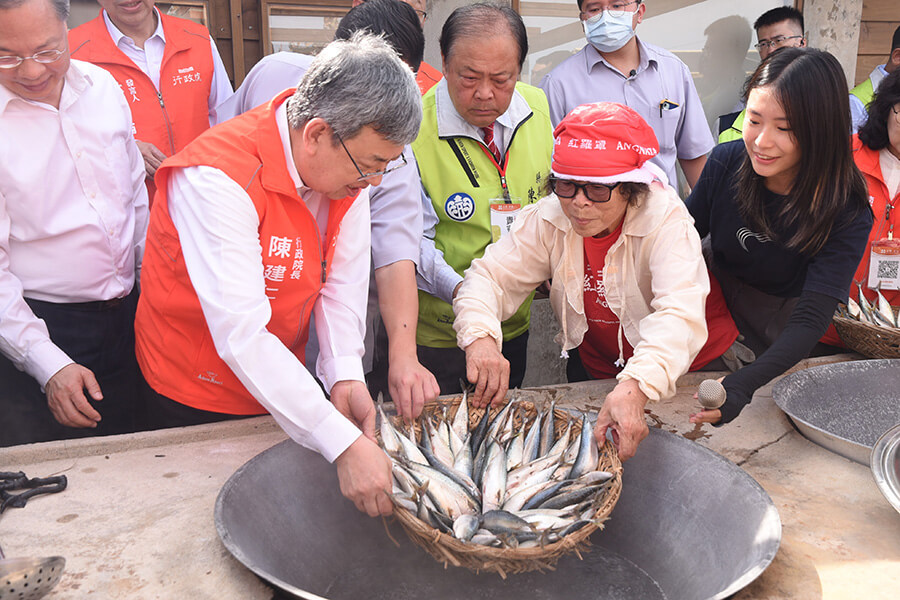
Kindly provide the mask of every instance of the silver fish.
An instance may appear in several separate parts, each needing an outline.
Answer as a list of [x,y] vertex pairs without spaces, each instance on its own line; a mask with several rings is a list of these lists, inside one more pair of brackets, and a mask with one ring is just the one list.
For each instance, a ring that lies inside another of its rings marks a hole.
[[897,327],[898,325],[897,315],[895,315],[893,309],[888,301],[880,291],[881,283],[879,282],[875,289],[878,300],[878,307],[877,311],[885,318],[885,321],[889,323],[891,327]]
[[451,429],[455,432],[459,439],[464,440],[469,436],[469,417],[467,397],[467,390],[464,389],[462,398],[457,409],[452,422]]
[[456,538],[465,541],[471,540],[481,526],[481,520],[480,516],[473,514],[467,514],[457,517],[453,524],[453,533]]
[[581,424],[581,431],[578,441],[578,451],[571,469],[568,475],[568,479],[576,479],[585,474],[596,469],[599,461],[599,451],[596,443],[594,439],[593,432],[589,425],[586,414],[583,414]]
[[507,481],[506,454],[500,442],[492,441],[488,451],[487,465],[484,473],[482,485],[482,509],[485,513],[491,510],[498,509],[502,504],[505,498]]

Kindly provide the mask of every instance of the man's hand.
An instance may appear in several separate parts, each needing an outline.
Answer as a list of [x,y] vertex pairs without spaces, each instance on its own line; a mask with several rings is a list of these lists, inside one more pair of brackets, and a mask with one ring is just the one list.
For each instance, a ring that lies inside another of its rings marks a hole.
[[388,380],[390,394],[400,415],[408,421],[412,421],[418,417],[422,410],[424,403],[432,401],[438,397],[440,390],[434,375],[419,363],[415,356],[406,356],[402,358],[390,359]]
[[151,143],[136,140],[136,143],[143,158],[148,178],[152,178],[160,165],[167,157],[164,153]]
[[640,390],[637,380],[627,379],[617,384],[613,391],[608,394],[598,416],[594,430],[594,436],[600,448],[605,442],[607,429],[612,428],[613,440],[618,450],[618,455],[621,460],[627,460],[634,455],[639,444],[650,433],[644,415],[644,407],[649,398]]
[[374,442],[375,438],[375,429],[376,413],[372,399],[364,383],[356,380],[346,380],[335,383],[332,388],[330,397],[333,404],[339,411],[359,428],[365,436]]
[[465,348],[467,373],[467,379],[475,385],[475,390],[471,397],[474,407],[483,408],[491,404],[500,405],[505,399],[509,384],[510,364],[498,349],[495,340],[489,337],[484,337],[476,340]]
[[49,379],[45,387],[48,405],[55,419],[64,426],[80,428],[94,428],[101,419],[101,415],[90,405],[83,392],[87,390],[93,400],[98,401],[103,399],[100,387],[92,371],[76,363],[72,363],[62,368]]
[[392,488],[391,475],[391,461],[376,443],[362,435],[342,453],[335,461],[342,494],[353,502],[359,510],[373,517],[391,514],[393,507],[389,497]]

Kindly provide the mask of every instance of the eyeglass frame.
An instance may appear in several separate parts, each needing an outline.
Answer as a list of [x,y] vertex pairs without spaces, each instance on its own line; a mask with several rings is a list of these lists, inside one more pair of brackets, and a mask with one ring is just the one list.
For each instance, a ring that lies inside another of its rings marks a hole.
[[374,177],[382,177],[387,174],[403,167],[408,164],[402,151],[399,157],[403,164],[401,164],[378,171],[366,174],[362,171],[344,143],[342,138],[338,132],[332,127],[332,131],[337,138],[340,144],[356,169],[360,176],[357,181],[362,182]]
[[894,118],[897,123],[900,124],[900,110],[896,107],[900,106],[900,102],[897,103],[891,107],[891,111],[893,112],[895,116]]
[[[63,55],[66,51],[65,49],[54,49],[50,50],[44,50],[27,57],[15,56],[0,56],[0,69],[13,69],[18,67],[26,60],[30,59],[39,64],[51,64],[60,60]],[[14,58],[19,61],[14,64],[6,65],[2,64],[3,59],[10,59]],[[46,60],[41,60],[41,58],[49,56],[55,53],[54,59]]]
[[783,47],[780,45],[789,40],[798,38],[803,39],[805,38],[805,34],[798,35],[786,36],[780,35],[770,39],[759,42],[753,46],[758,51],[765,47],[772,49]]
[[[613,184],[597,183],[585,183],[579,184],[572,180],[560,178],[552,175],[548,178],[551,191],[559,198],[574,199],[580,190],[587,200],[595,204],[607,203],[611,200],[613,191],[621,182],[617,182]],[[588,190],[589,186],[598,186],[607,189],[608,196],[606,200],[595,200],[589,195]],[[574,193],[570,196],[561,196],[555,187],[558,182],[564,182],[575,187]]]
[[[590,15],[585,11],[580,11],[579,16],[585,21],[600,15],[605,12],[609,12],[612,17],[620,17],[627,13],[633,13],[637,11],[637,7],[634,11],[629,11],[624,8],[618,10],[614,10],[610,8],[600,9]],[[622,2],[623,8],[634,4],[638,5],[642,4],[643,0],[633,0],[629,2]]]

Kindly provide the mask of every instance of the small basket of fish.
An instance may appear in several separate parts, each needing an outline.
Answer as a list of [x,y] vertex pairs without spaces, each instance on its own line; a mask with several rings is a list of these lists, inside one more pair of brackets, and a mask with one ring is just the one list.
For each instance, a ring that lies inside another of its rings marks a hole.
[[869,358],[882,358],[889,359],[900,358],[900,309],[891,306],[880,290],[876,290],[877,302],[870,303],[865,297],[860,289],[858,302],[851,297],[846,305],[840,304],[833,318],[837,332],[847,347]]
[[504,578],[509,574],[552,569],[561,556],[587,550],[589,536],[603,525],[621,494],[622,468],[614,446],[608,442],[598,449],[587,414],[577,415],[555,408],[555,403],[540,411],[531,401],[513,400],[501,407],[482,409],[471,406],[464,393],[461,398],[427,404],[416,424],[406,424],[398,417],[387,417],[379,405],[381,445],[393,460],[395,516],[411,539],[440,562],[479,572],[494,572]]

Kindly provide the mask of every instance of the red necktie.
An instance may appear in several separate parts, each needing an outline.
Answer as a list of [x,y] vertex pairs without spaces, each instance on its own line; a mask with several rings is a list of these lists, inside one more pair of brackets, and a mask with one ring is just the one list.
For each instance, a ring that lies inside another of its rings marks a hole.
[[501,161],[501,156],[499,150],[494,141],[494,123],[491,123],[491,125],[486,127],[481,128],[484,135],[484,140],[485,144],[499,165]]

